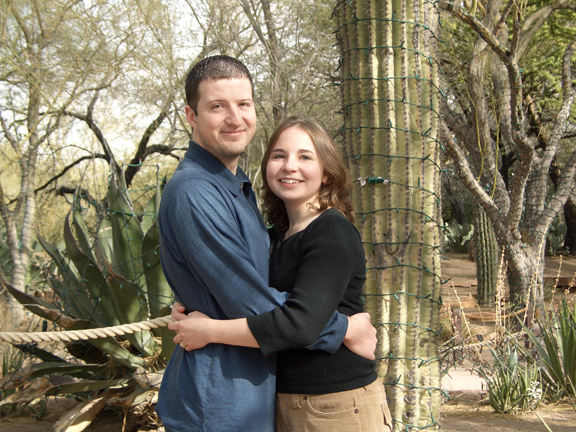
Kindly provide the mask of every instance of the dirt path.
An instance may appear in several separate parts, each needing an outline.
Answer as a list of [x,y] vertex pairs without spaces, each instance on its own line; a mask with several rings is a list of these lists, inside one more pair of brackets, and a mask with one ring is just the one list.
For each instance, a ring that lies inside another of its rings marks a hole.
[[576,410],[568,404],[558,405],[540,406],[537,411],[538,415],[531,413],[523,413],[519,415],[512,415],[496,414],[490,406],[466,405],[461,404],[457,405],[447,404],[443,407],[442,413],[441,430],[445,432],[544,432],[548,431],[540,419],[541,417],[553,432],[576,432]]

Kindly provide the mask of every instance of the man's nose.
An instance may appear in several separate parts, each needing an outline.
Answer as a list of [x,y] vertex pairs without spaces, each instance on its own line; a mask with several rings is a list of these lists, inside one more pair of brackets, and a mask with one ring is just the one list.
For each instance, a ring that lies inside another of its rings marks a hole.
[[238,108],[233,106],[228,110],[228,115],[227,120],[229,124],[235,125],[239,125],[242,123],[242,119],[241,114]]

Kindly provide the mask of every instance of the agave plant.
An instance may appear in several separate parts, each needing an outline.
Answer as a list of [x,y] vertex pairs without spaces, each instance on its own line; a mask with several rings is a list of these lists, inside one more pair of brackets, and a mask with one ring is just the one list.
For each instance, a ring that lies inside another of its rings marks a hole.
[[[167,315],[173,296],[161,270],[158,252],[159,233],[156,218],[163,182],[157,181],[155,193],[139,215],[135,210],[122,176],[112,172],[107,197],[108,211],[99,217],[94,231],[89,229],[80,206],[73,207],[65,220],[63,234],[63,246],[58,247],[39,236],[39,241],[53,261],[53,269],[46,275],[57,299],[50,303],[7,286],[14,296],[30,311],[60,328],[70,330],[98,328],[132,323]],[[60,394],[90,395],[86,403],[90,407],[79,411],[78,416],[85,416],[85,409],[97,411],[108,405],[129,405],[144,398],[149,402],[154,399],[147,396],[152,384],[138,385],[138,372],[154,372],[164,367],[175,346],[169,331],[164,328],[116,337],[110,337],[67,343],[66,348],[75,359],[61,358],[36,348],[33,352],[44,362],[32,365],[19,373],[18,380],[13,376],[5,376],[0,383],[2,390],[10,388],[17,390],[2,401],[0,405],[21,402],[28,403],[41,396]],[[102,403],[92,403],[96,398],[100,398]],[[63,424],[74,422],[74,417]],[[30,347],[19,346],[30,351]],[[124,402],[118,402],[120,395]]]
[[490,348],[493,358],[493,364],[488,368],[478,367],[479,374],[486,380],[488,387],[489,403],[497,413],[518,413],[536,409],[542,400],[544,396],[539,386],[540,379],[538,367],[519,358],[518,347],[506,344],[495,349]]
[[576,385],[576,303],[571,308],[566,300],[562,299],[558,310],[544,311],[544,315],[537,319],[538,333],[526,326],[522,327],[528,336],[533,348],[532,356],[536,358],[542,370],[543,383],[554,401],[564,396],[576,396],[574,389]]

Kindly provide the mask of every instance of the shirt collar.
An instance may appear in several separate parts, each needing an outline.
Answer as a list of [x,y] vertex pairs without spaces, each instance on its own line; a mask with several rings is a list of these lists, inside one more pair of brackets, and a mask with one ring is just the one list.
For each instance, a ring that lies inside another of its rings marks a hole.
[[198,144],[191,140],[187,151],[185,157],[189,158],[200,165],[209,173],[215,176],[221,184],[230,190],[230,192],[236,196],[242,191],[247,196],[252,188],[252,183],[246,174],[238,167],[235,175],[219,160],[209,152]]

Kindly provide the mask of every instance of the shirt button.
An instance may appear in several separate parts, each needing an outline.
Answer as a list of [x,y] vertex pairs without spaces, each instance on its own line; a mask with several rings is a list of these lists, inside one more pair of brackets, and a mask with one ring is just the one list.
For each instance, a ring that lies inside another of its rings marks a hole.
[[355,409],[355,413],[359,413],[359,409]]
[[303,399],[306,400],[309,398],[307,396],[303,396]]

